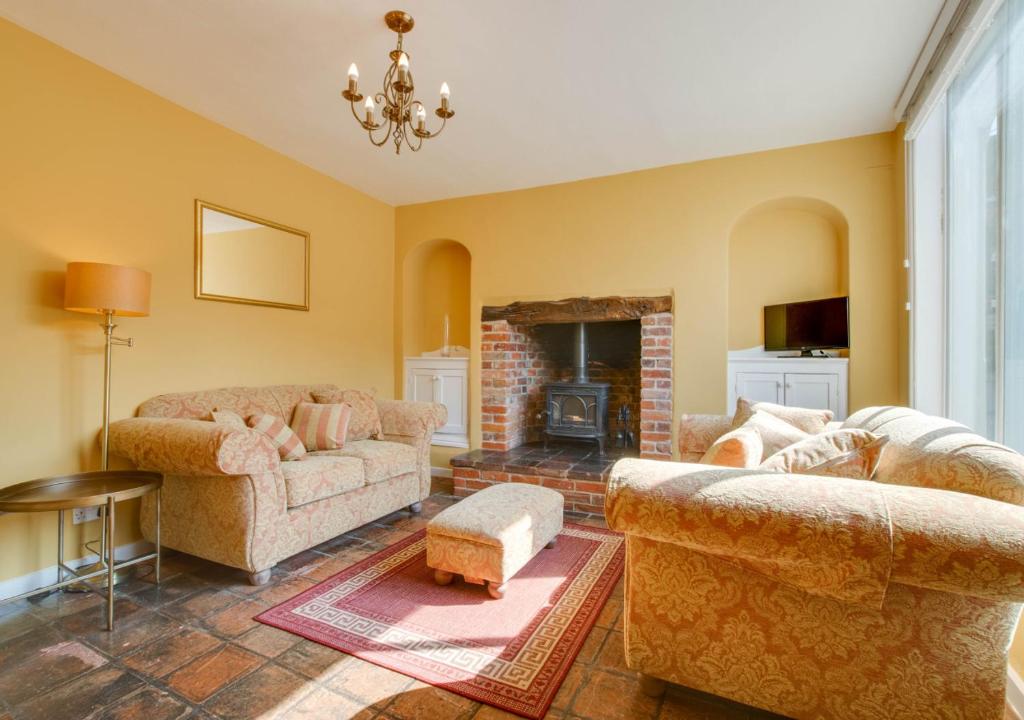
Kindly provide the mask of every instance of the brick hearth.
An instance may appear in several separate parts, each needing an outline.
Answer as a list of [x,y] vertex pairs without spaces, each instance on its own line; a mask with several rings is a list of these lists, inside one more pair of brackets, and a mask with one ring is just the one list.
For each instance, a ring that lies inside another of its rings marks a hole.
[[635,456],[637,451],[609,448],[602,457],[595,446],[584,444],[552,445],[546,450],[541,443],[530,443],[508,451],[475,450],[452,458],[454,494],[460,498],[496,483],[518,482],[541,485],[561,492],[565,498],[565,510],[574,512],[603,514],[606,484],[612,465],[622,457]]

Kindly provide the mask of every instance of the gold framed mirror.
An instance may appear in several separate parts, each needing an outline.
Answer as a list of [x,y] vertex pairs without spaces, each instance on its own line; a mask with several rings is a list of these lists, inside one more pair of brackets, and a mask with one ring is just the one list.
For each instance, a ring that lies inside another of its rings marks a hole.
[[309,311],[309,273],[310,233],[197,199],[195,203],[195,298]]

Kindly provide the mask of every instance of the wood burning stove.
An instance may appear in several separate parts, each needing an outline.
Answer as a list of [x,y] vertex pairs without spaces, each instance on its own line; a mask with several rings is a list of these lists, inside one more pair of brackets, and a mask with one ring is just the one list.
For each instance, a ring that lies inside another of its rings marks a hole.
[[600,453],[604,454],[607,435],[608,400],[610,387],[608,383],[590,383],[587,365],[588,353],[586,323],[578,323],[575,329],[574,346],[574,379],[570,382],[559,382],[546,385],[546,412],[545,445],[551,437],[591,440],[597,440]]

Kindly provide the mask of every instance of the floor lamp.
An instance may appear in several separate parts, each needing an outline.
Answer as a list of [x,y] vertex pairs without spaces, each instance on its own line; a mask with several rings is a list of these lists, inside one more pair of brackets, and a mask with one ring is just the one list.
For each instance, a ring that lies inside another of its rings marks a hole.
[[[101,470],[108,470],[108,464],[112,347],[116,345],[132,347],[133,339],[114,336],[115,325],[113,321],[114,316],[133,317],[149,316],[151,278],[150,273],[132,268],[101,263],[73,262],[67,265],[64,309],[79,312],[102,315],[104,319],[100,324],[105,336],[102,426],[101,445]],[[106,555],[106,543],[115,541],[106,537],[105,507],[101,507],[101,531],[99,555],[101,559],[97,565],[101,565]],[[76,584],[68,588],[81,590]]]

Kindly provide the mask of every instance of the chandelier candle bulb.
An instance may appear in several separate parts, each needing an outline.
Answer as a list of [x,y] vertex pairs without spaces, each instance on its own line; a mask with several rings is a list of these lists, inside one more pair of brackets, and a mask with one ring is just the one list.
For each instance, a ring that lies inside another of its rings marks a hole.
[[366,114],[366,123],[372,125],[374,121],[374,116],[375,106],[372,97],[368,96],[367,97],[364,105]]
[[355,63],[349,65],[348,74],[348,89],[350,93],[355,94],[358,92],[358,80],[359,76],[358,69]]
[[449,110],[450,89],[446,82],[443,82],[440,91],[441,105],[441,109],[445,111]]
[[408,84],[409,64],[408,56],[404,52],[400,54],[397,64],[398,68],[399,83]]
[[421,132],[425,130],[426,117],[425,110],[422,105],[417,108],[416,115],[417,129]]

